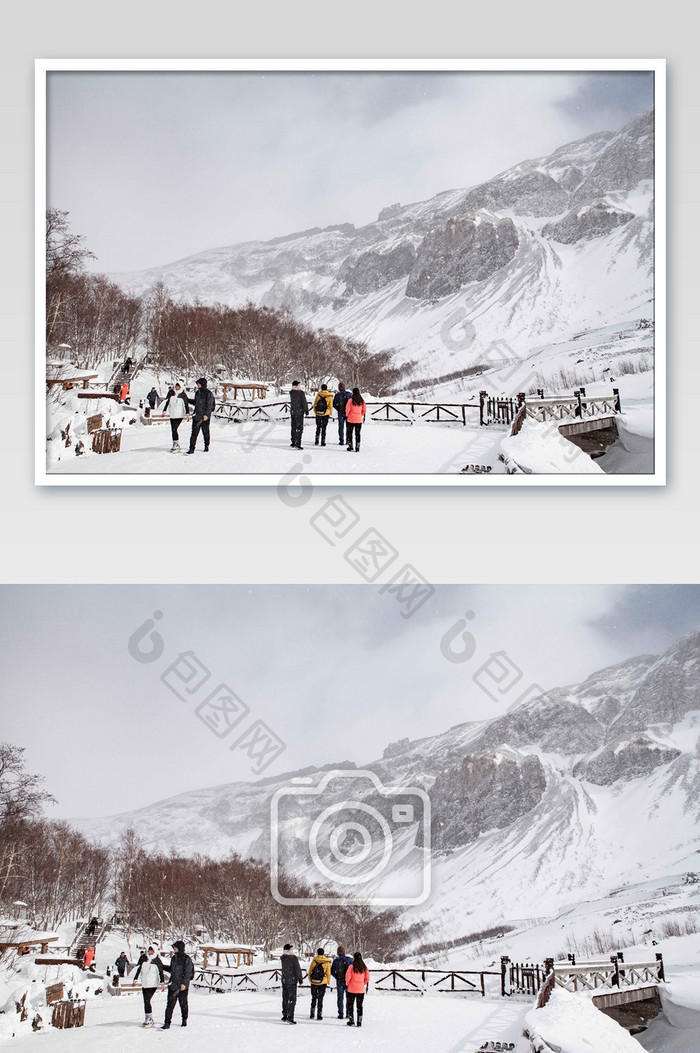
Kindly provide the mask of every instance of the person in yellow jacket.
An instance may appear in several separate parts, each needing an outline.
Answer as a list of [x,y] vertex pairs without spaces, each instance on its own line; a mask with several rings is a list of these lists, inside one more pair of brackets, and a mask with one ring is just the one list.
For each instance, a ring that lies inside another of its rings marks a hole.
[[[322,1013],[323,1001],[331,976],[331,958],[326,956],[323,948],[319,948],[316,955],[311,961],[308,971],[308,977],[311,989],[311,1005],[310,1018],[322,1020]],[[319,1013],[315,1016],[317,1006]]]
[[326,445],[326,431],[328,422],[331,417],[333,405],[333,394],[328,390],[327,385],[323,382],[314,400],[313,406],[316,422],[316,427],[315,444]]

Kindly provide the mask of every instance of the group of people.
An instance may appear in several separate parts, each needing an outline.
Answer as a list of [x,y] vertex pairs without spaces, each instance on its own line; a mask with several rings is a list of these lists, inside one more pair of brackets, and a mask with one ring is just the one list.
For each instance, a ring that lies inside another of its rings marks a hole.
[[[194,964],[190,956],[185,953],[185,943],[179,939],[172,944],[173,953],[169,965],[164,964],[154,947],[150,946],[140,956],[133,979],[140,980],[143,1000],[145,1017],[143,1027],[149,1028],[155,1026],[152,1013],[152,999],[158,989],[168,991],[164,1022],[161,1029],[166,1030],[170,1028],[174,1009],[176,1004],[180,1005],[182,1027],[187,1026],[189,985],[194,977]],[[120,977],[128,976],[131,964],[123,951],[115,961],[116,970]],[[165,972],[170,973],[166,984]]]
[[[312,959],[307,972],[311,993],[310,1019],[322,1020],[324,998],[332,976],[336,985],[338,1019],[346,1019],[347,1026],[362,1026],[364,997],[370,979],[370,975],[360,952],[355,952],[352,958],[346,954],[344,946],[338,945],[335,959],[326,956],[324,948],[318,948],[316,956]],[[281,959],[282,1001],[282,1021],[291,1024],[297,1024],[294,1018],[298,989],[303,983],[303,975],[299,961],[291,944],[286,944]],[[355,1010],[358,1016],[355,1022]]]
[[[347,445],[348,452],[359,452],[361,431],[366,411],[366,404],[358,387],[348,390],[341,381],[336,392],[332,393],[324,382],[313,400],[311,411],[316,418],[315,445],[326,446],[327,425],[335,409],[338,425],[338,445]],[[306,396],[299,380],[294,380],[290,392],[291,447],[299,450],[303,449],[301,444],[305,418],[310,411]]]
[[[192,420],[192,426],[187,454],[194,454],[198,437],[201,431],[204,444],[204,452],[208,452],[210,447],[210,422],[215,406],[215,398],[213,393],[208,387],[206,378],[202,377],[197,380],[193,400],[188,397],[184,385],[178,382],[170,386],[163,403],[162,412],[169,417],[172,441],[171,452],[180,452],[179,428],[184,419]],[[154,386],[146,398],[150,410],[155,409],[161,399]]]
[[[362,427],[367,410],[366,403],[358,386],[349,391],[341,381],[335,394],[323,383],[316,394],[310,407],[300,381],[294,380],[290,390],[291,448],[302,450],[302,436],[306,416],[313,415],[315,422],[315,445],[327,446],[327,425],[335,410],[338,426],[338,445],[346,445],[348,452],[359,452]],[[179,429],[184,419],[193,421],[187,454],[194,454],[198,437],[201,431],[204,443],[204,453],[210,450],[210,422],[216,405],[214,395],[203,376],[196,381],[194,398],[190,399],[182,383],[171,384],[164,400],[154,386],[146,397],[146,412],[150,413],[163,402],[159,411],[169,417],[172,441],[171,453],[180,452]]]
[[[339,944],[335,958],[328,957],[321,946],[309,965],[307,973],[311,994],[310,1019],[322,1020],[325,994],[333,978],[336,986],[338,1020],[346,1020],[348,1026],[362,1027],[364,996],[371,977],[359,951],[350,957],[343,946]],[[186,954],[184,941],[178,940],[172,944],[173,953],[169,965],[164,964],[154,947],[150,946],[140,956],[133,980],[140,980],[145,1014],[143,1027],[154,1027],[152,1000],[158,989],[168,992],[162,1031],[170,1028],[175,1007],[179,1003],[182,1027],[187,1026],[189,986],[194,977],[195,969],[192,958]],[[296,1025],[295,1012],[298,989],[305,981],[299,960],[292,945],[287,943],[281,956],[282,1022]],[[116,970],[120,978],[128,976],[131,966],[125,951],[115,961]]]

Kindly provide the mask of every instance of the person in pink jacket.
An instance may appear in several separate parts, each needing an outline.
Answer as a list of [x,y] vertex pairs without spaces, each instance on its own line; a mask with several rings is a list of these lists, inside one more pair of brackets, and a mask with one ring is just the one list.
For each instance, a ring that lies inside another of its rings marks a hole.
[[355,436],[355,452],[359,452],[360,444],[360,434],[364,417],[366,413],[366,404],[362,396],[358,387],[354,387],[352,391],[352,395],[346,404],[347,438],[348,443],[347,448],[348,452],[353,452],[353,432]]
[[345,976],[345,981],[347,993],[347,1026],[354,1026],[354,1008],[357,1003],[357,1026],[362,1027],[363,1011],[363,1004],[366,988],[370,979],[370,974],[359,951],[353,954],[353,962],[347,969]]

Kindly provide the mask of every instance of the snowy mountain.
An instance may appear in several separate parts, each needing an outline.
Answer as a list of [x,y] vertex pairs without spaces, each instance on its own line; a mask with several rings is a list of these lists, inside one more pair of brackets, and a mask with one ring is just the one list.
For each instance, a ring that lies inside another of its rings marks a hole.
[[[414,918],[428,918],[434,939],[451,938],[511,919],[547,916],[618,887],[700,868],[700,632],[684,636],[662,656],[639,656],[593,674],[582,683],[556,689],[492,720],[459,725],[436,737],[390,744],[379,759],[365,766],[384,788],[399,788],[396,796],[387,795],[349,762],[285,774],[253,783],[227,784],[175,797],[136,811],[103,819],[72,820],[74,826],[109,843],[126,827],[134,827],[150,849],[223,855],[233,850],[262,859],[270,858],[270,807],[276,790],[291,791],[291,811],[280,812],[280,841],[289,870],[312,881],[319,875],[309,849],[309,830],[321,807],[333,809],[336,823],[349,800],[378,812],[391,829],[392,849],[388,862],[369,886],[377,895],[389,895],[414,883],[425,861],[427,840],[420,806],[408,821],[397,820],[392,807],[415,799],[414,787],[428,794],[432,808],[432,892],[426,904],[410,908]],[[377,864],[385,843],[366,820],[374,840],[369,865]],[[319,843],[321,862],[330,865],[332,852]],[[334,872],[344,877],[350,870],[342,862]],[[353,851],[353,831],[345,847]]]
[[[303,321],[369,342],[375,348],[397,348],[397,360],[410,364],[410,375],[429,384],[444,376],[465,374],[470,367],[493,364],[493,342],[501,342],[520,359],[605,326],[626,326],[653,315],[653,109],[636,116],[618,133],[602,132],[563,146],[549,156],[528,160],[476,186],[442,193],[427,201],[384,208],[374,222],[359,228],[347,223],[298,232],[263,242],[251,242],[209,250],[171,264],[137,273],[110,276],[127,289],[140,294],[162,279],[173,298],[239,306],[248,301],[277,308],[287,307]],[[576,347],[578,361],[589,349]],[[454,327],[469,323],[468,335]]]

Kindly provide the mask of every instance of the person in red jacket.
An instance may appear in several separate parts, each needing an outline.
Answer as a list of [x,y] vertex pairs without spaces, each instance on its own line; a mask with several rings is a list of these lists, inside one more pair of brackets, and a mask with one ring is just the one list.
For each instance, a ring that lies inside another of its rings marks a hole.
[[366,413],[366,404],[362,396],[358,387],[354,387],[352,391],[352,395],[346,404],[347,438],[348,443],[347,448],[348,452],[352,452],[353,448],[353,432],[355,436],[355,452],[359,452],[360,444],[360,434],[364,417]]
[[370,979],[370,975],[359,951],[353,954],[353,963],[348,968],[345,975],[345,980],[347,992],[347,1026],[354,1026],[354,1014],[355,1002],[357,1005],[357,1026],[362,1027],[363,1011],[363,1004],[365,992]]
[[121,388],[119,392],[119,400],[121,404],[127,401],[129,397],[130,391],[129,383],[125,381]]
[[85,951],[83,962],[83,969],[89,969],[92,967],[95,957],[95,951],[92,946],[88,946]]

